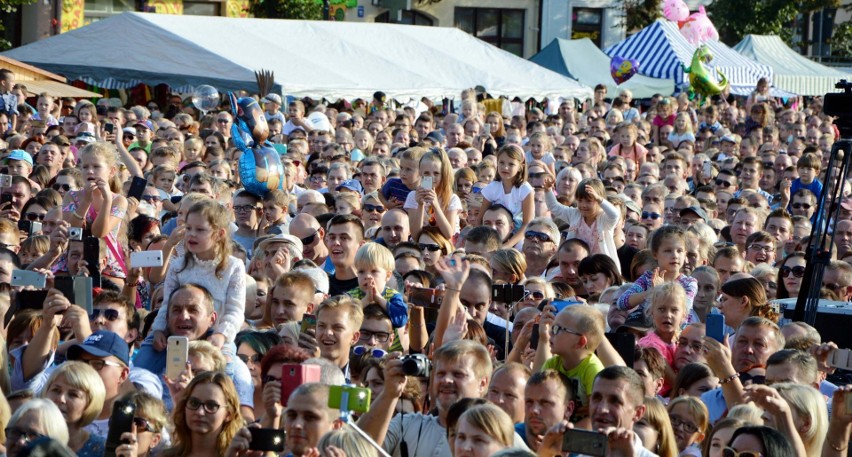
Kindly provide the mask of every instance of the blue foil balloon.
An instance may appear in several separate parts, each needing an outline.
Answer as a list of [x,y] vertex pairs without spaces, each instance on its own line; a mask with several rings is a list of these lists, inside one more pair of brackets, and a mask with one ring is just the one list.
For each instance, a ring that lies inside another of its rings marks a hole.
[[283,169],[280,158],[276,150],[266,141],[269,133],[269,129],[262,109],[256,99],[247,97],[237,98],[233,93],[229,93],[234,121],[232,128],[232,136],[236,147],[242,151],[239,163],[239,173],[242,184],[246,190],[262,197],[270,190],[283,188]]

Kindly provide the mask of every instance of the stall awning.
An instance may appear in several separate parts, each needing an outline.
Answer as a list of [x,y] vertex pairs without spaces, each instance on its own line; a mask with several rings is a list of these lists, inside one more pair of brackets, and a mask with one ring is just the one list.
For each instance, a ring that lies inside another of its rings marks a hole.
[[46,93],[58,97],[87,98],[98,98],[103,96],[97,93],[82,89],[56,81],[44,80],[35,80],[31,81],[20,81],[20,83],[26,86],[30,96],[36,96],[42,93]]

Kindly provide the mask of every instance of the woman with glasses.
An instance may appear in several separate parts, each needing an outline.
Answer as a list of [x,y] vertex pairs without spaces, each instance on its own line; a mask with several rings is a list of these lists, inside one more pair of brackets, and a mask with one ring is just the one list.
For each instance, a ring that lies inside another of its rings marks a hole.
[[95,420],[101,412],[104,404],[105,395],[105,387],[97,371],[86,363],[77,361],[68,361],[59,366],[50,376],[40,397],[48,399],[57,405],[63,417],[68,429],[69,437],[67,445],[80,456],[103,456],[105,439],[83,429]]
[[423,228],[417,236],[418,246],[421,252],[426,271],[434,275],[438,274],[435,265],[441,258],[450,254],[453,249],[452,245],[448,239],[443,234],[440,228],[433,226],[428,226]]
[[135,432],[125,432],[120,438],[122,443],[116,450],[116,457],[145,457],[153,455],[154,451],[164,438],[164,430],[168,424],[166,408],[162,401],[143,391],[135,391],[123,397],[122,401],[133,403],[136,407],[133,420],[135,427]]
[[236,335],[235,342],[237,349],[237,355],[247,366],[251,375],[252,381],[254,388],[254,405],[258,405],[262,404],[263,393],[261,377],[260,362],[265,354],[273,347],[282,343],[281,339],[275,332],[262,332],[246,330],[240,332]]
[[778,269],[778,275],[776,280],[777,288],[776,298],[779,299],[798,297],[806,267],[805,253],[801,251],[791,253],[782,261]]
[[58,407],[52,401],[42,398],[36,398],[24,403],[11,417],[5,427],[5,445],[7,457],[17,457],[23,455],[29,444],[42,437],[49,437],[67,446],[69,439],[69,431],[62,413]]
[[243,424],[243,420],[240,413],[238,396],[232,381],[224,372],[208,371],[199,374],[192,379],[174,409],[172,417],[174,426],[173,445],[162,454],[168,457],[206,457],[224,455],[231,441]]
[[524,299],[518,303],[517,308],[512,314],[514,314],[521,309],[534,307],[537,308],[542,301],[546,299],[552,299],[556,296],[554,290],[550,283],[539,277],[532,277],[527,279],[523,282],[524,290]]
[[43,222],[48,212],[57,206],[55,203],[45,196],[32,196],[24,205],[20,214],[22,220],[33,222]]
[[381,226],[381,219],[386,210],[386,209],[379,198],[378,193],[374,191],[365,195],[364,196],[361,201],[361,219],[364,224],[365,230]]

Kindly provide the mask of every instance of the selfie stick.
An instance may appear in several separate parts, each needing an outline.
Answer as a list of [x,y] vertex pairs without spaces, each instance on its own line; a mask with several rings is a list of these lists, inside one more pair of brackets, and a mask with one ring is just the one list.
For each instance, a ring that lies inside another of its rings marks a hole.
[[366,433],[355,424],[351,419],[351,414],[348,408],[349,398],[349,392],[347,389],[343,389],[341,394],[340,409],[340,419],[351,427],[373,447],[377,450],[380,455],[384,457],[391,457],[387,452]]

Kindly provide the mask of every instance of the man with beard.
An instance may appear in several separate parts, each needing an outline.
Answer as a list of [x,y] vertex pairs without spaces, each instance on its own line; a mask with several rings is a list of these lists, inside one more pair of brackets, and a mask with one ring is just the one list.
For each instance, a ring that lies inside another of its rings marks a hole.
[[546,270],[548,265],[557,251],[559,239],[559,229],[551,219],[539,217],[532,220],[529,225],[525,235],[522,249],[526,259],[527,266],[526,277],[541,276]]
[[564,420],[568,420],[574,412],[574,393],[567,379],[557,371],[548,369],[533,374],[528,380],[524,391],[525,405],[525,417],[523,423],[516,424],[515,429],[532,451],[537,451],[547,430]]

